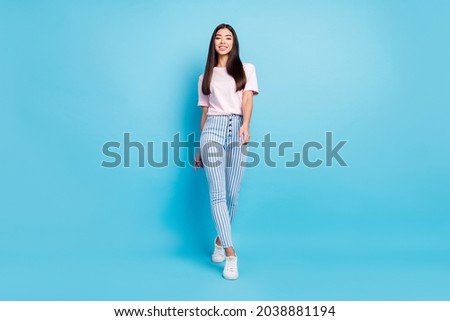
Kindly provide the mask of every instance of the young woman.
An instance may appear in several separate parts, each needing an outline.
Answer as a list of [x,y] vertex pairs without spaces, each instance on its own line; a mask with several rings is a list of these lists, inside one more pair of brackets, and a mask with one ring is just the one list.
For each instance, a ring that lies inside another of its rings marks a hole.
[[236,212],[241,181],[244,173],[246,155],[245,146],[250,138],[249,128],[253,105],[253,96],[258,94],[258,87],[255,68],[252,64],[241,62],[239,55],[239,44],[235,30],[229,24],[221,24],[215,28],[210,41],[208,56],[204,73],[199,77],[198,88],[198,104],[202,109],[200,147],[195,160],[195,167],[205,167],[208,182],[212,214],[218,235],[214,241],[214,250],[212,254],[212,261],[218,263],[225,261],[223,277],[227,279],[237,279],[239,275],[237,264],[237,256],[232,242],[231,225]]

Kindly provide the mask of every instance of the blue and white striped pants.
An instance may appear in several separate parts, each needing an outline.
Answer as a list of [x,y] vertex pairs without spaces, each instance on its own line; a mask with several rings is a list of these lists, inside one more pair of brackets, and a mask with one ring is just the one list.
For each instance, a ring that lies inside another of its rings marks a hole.
[[209,190],[211,206],[211,210],[215,225],[223,247],[232,247],[231,224],[236,213],[241,182],[244,174],[246,156],[245,149],[240,145],[239,132],[243,120],[241,115],[231,114],[233,115],[208,115],[201,133],[200,142],[201,154],[209,186]]

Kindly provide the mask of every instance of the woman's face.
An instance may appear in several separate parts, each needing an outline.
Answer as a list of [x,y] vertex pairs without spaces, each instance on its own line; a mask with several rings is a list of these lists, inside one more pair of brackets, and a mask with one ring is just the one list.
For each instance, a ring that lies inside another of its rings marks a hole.
[[215,48],[216,52],[220,55],[228,55],[230,52],[233,46],[233,36],[230,30],[226,28],[222,28],[217,31],[215,38]]

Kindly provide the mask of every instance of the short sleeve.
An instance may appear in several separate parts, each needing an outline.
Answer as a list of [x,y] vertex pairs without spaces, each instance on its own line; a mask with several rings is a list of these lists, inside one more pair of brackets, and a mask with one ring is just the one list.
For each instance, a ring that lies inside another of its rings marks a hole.
[[202,106],[209,107],[209,97],[203,93],[202,88],[203,78],[203,74],[199,77],[198,84],[198,106]]
[[247,80],[246,84],[244,88],[244,91],[253,91],[254,95],[257,95],[259,92],[256,74],[256,71],[254,65],[249,63],[245,63],[247,64],[244,64],[244,68]]

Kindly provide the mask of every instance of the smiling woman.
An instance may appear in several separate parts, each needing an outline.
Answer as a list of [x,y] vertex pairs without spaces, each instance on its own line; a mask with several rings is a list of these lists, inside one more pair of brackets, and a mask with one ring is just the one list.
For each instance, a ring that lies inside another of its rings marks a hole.
[[[208,181],[212,212],[218,235],[215,239],[212,261],[218,263],[225,261],[223,277],[227,279],[237,279],[239,276],[237,264],[237,256],[233,246],[231,232],[231,224],[236,212],[241,181],[244,173],[246,154],[245,146],[250,138],[249,127],[253,104],[253,96],[258,94],[258,88],[255,69],[252,64],[243,64],[239,57],[239,45],[236,33],[230,25],[222,24],[215,28],[210,41],[209,52],[204,74],[199,77],[198,88],[199,99],[198,104],[202,108],[200,149],[196,157],[196,166],[205,168]],[[215,154],[208,153],[210,147],[215,147]]]

